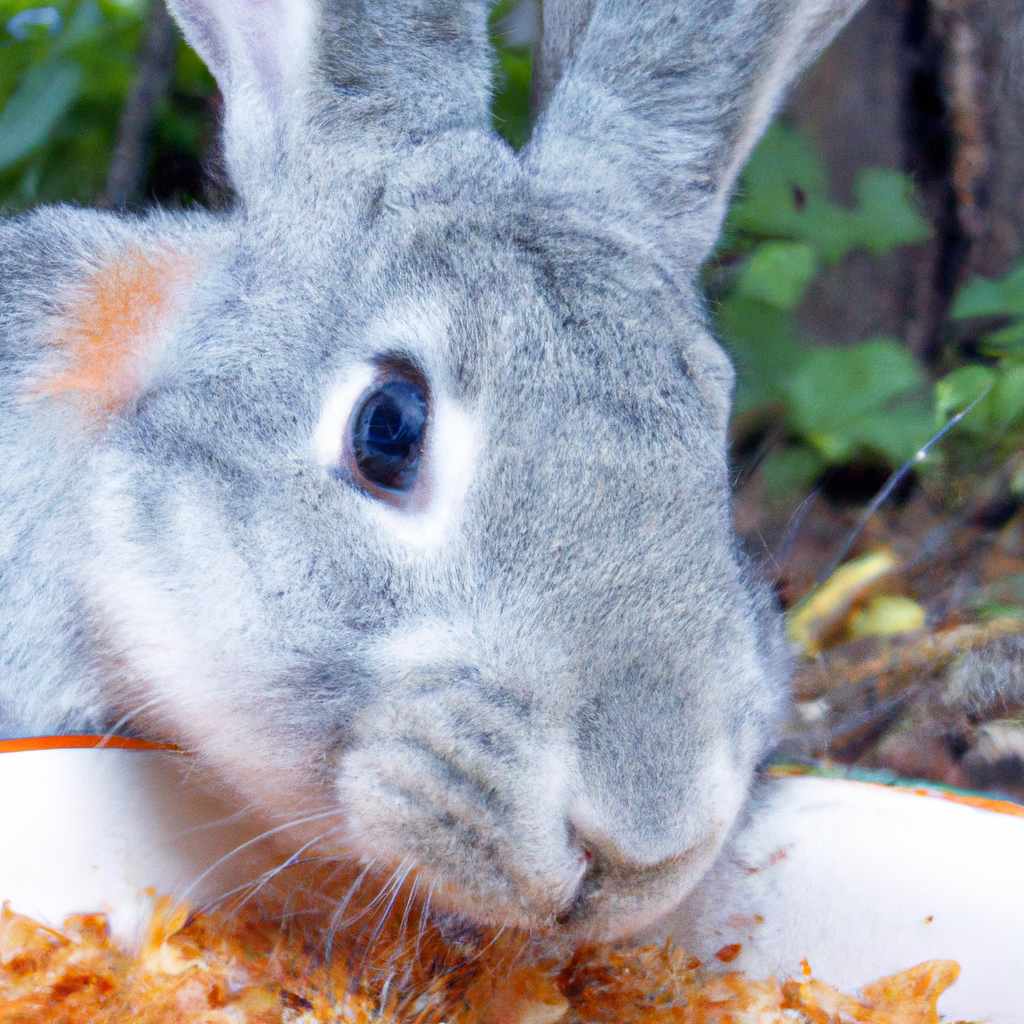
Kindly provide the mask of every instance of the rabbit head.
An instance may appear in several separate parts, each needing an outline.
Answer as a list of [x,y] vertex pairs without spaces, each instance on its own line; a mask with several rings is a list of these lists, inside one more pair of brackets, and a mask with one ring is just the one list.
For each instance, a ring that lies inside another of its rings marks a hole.
[[676,903],[712,860],[741,805],[782,700],[786,662],[776,613],[745,567],[732,534],[725,440],[733,371],[709,333],[694,277],[715,241],[735,176],[792,78],[851,13],[859,0],[607,0],[547,7],[549,98],[527,149],[515,155],[491,129],[487,4],[479,0],[171,0],[173,14],[216,76],[225,97],[224,154],[239,201],[230,214],[151,219],[110,244],[63,317],[78,360],[35,385],[90,424],[85,511],[92,552],[80,575],[91,630],[102,639],[110,717],[143,703],[153,732],[186,744],[251,804],[278,815],[327,814],[302,840],[362,861],[417,871],[438,904],[477,920],[561,928],[574,937],[607,937],[640,926]]

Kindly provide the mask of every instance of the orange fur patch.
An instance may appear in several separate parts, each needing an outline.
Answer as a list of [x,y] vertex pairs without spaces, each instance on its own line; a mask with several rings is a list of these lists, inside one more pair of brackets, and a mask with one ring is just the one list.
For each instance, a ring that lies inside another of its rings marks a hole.
[[39,393],[54,395],[65,394],[76,397],[95,415],[110,415],[127,408],[141,388],[145,374],[159,352],[168,324],[174,320],[199,269],[196,259],[166,250],[147,252],[134,248],[122,253],[86,280],[60,316],[60,322],[52,340],[63,356],[61,367],[39,384]]

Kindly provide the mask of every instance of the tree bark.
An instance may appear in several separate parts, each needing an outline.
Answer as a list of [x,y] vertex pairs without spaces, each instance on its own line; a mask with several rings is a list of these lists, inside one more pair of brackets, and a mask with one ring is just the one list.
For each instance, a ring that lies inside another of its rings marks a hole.
[[159,106],[169,92],[174,73],[176,41],[175,30],[163,0],[151,0],[135,77],[124,107],[109,170],[106,188],[99,205],[108,209],[124,209],[140,205],[150,162],[150,148]]
[[871,0],[792,96],[786,116],[818,145],[839,199],[852,202],[851,186],[859,170],[869,166],[885,166],[910,173],[936,233],[931,242],[877,261],[857,252],[816,282],[801,312],[802,327],[822,341],[853,341],[880,334],[902,336],[925,362],[938,363],[949,339],[948,310],[958,285],[973,275],[1002,276],[1024,252],[1024,11],[1019,0]]

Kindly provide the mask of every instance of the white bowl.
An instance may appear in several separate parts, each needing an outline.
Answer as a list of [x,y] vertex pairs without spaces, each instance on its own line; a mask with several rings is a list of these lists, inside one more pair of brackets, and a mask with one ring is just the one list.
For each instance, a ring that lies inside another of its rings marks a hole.
[[[238,821],[229,808],[188,781],[189,756],[169,750],[110,746],[13,751],[11,742],[0,743],[0,902],[8,901],[12,909],[57,928],[73,912],[106,912],[114,936],[131,945],[140,938],[156,894],[188,895],[190,905],[199,905],[254,877],[264,865],[259,855],[266,852],[244,844],[255,835],[253,825]],[[96,743],[95,737],[82,737],[71,742]]]
[[755,976],[801,977],[805,961],[815,976],[846,991],[930,959],[951,959],[961,964],[960,978],[940,998],[938,1006],[945,1019],[1024,1024],[1024,807],[922,789],[901,789],[861,782],[797,776],[769,782],[755,799],[751,813],[707,878],[659,929],[659,937],[671,936],[704,961],[714,964],[716,952],[738,944],[741,950],[729,965]]
[[[962,976],[939,1000],[946,1019],[1024,1024],[1024,808],[984,801],[974,807],[937,796],[850,781],[807,777],[772,780],[755,796],[750,813],[709,875],[679,909],[644,939],[670,937],[711,965],[720,950],[738,944],[741,950],[728,964],[753,976],[801,977],[805,960],[816,976],[847,991],[932,958],[957,960]],[[233,819],[226,807],[188,782],[188,757],[164,750],[104,749],[56,749],[13,752],[0,743],[0,897],[15,910],[57,927],[73,912],[102,911],[110,915],[113,933],[127,943],[137,939],[150,911],[152,893],[186,894],[195,906],[253,878],[264,867],[252,827]]]

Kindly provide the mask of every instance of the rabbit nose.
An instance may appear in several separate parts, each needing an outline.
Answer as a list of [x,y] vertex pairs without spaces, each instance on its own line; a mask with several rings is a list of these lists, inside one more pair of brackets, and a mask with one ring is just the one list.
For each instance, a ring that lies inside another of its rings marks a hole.
[[599,852],[595,844],[574,839],[574,844],[577,849],[577,864],[579,876],[575,887],[556,916],[556,923],[560,926],[571,926],[580,924],[592,916],[607,873],[607,858]]
[[578,880],[556,914],[556,924],[570,933],[599,941],[608,941],[654,921],[676,905],[708,866],[720,844],[722,829],[712,827],[690,844],[683,842],[678,851],[657,859],[644,857],[639,849],[630,849],[617,842],[615,836],[598,831],[587,832],[570,823],[570,842],[579,872]]
[[621,876],[625,864],[620,852],[608,843],[603,843],[594,837],[584,835],[574,825],[569,824],[570,848],[575,851],[578,876],[575,886],[566,899],[556,918],[558,924],[564,925],[578,922],[588,917],[593,906],[610,874]]

